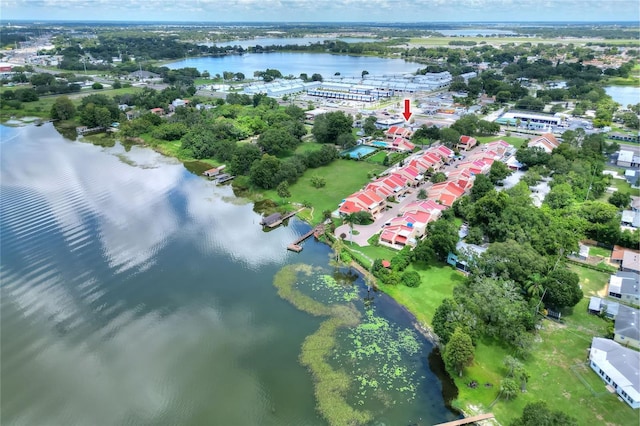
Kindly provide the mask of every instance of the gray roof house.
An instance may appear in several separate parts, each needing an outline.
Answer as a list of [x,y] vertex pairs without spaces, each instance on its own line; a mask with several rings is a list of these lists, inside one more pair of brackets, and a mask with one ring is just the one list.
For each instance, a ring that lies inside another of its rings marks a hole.
[[630,226],[636,228],[640,228],[640,211],[635,210],[625,210],[622,212],[621,225],[626,226]]
[[633,272],[628,272],[620,271],[613,275],[610,276],[608,291],[608,296],[631,304],[640,305],[640,274]]
[[588,308],[589,313],[595,314],[599,314],[604,313],[605,316],[613,320],[617,316],[620,304],[616,302],[603,299],[593,296],[591,296]]
[[626,272],[633,272],[640,273],[640,254],[629,250],[625,250],[623,254],[621,263],[620,270]]
[[610,387],[628,404],[635,409],[640,408],[640,353],[631,349],[626,348],[611,340],[602,338],[593,337],[589,355],[590,366],[601,378]]
[[625,305],[620,305],[615,321],[614,328],[614,340],[619,343],[625,346],[631,346],[640,350],[640,326],[639,319],[640,311],[637,309],[631,308]]

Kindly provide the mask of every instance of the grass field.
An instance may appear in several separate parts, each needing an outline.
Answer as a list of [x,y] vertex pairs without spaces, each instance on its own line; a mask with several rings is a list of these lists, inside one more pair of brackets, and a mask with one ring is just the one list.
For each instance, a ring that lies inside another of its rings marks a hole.
[[401,304],[409,309],[416,317],[421,324],[431,325],[432,320],[435,310],[440,304],[444,298],[452,297],[454,286],[463,281],[464,277],[461,273],[455,270],[451,267],[442,263],[434,263],[429,264],[421,263],[414,263],[407,269],[417,271],[421,277],[421,285],[416,288],[410,288],[402,285],[392,286],[381,285],[381,290],[388,294]]
[[[588,297],[602,291],[608,279],[607,274],[571,264],[571,269],[579,275],[585,297],[575,308],[565,311],[562,324],[543,319],[532,354],[525,362],[525,367],[530,376],[526,393],[520,395],[513,401],[500,400],[489,408],[498,394],[499,382],[504,374],[503,359],[509,352],[506,348],[498,346],[494,342],[483,340],[478,344],[474,365],[467,369],[462,379],[455,378],[460,391],[456,404],[462,407],[476,406],[482,410],[492,411],[502,424],[507,424],[520,414],[526,403],[545,400],[551,409],[560,410],[576,418],[579,424],[605,423],[612,425],[625,425],[638,424],[638,414],[611,394],[605,392],[605,386],[588,367],[584,367],[592,337],[605,335],[608,327],[607,321],[587,313]],[[474,390],[465,385],[471,380],[475,380],[481,385]],[[579,374],[587,382],[589,387],[581,381]],[[485,387],[484,383],[492,383],[494,387]]]
[[[338,208],[338,204],[347,196],[361,189],[369,179],[369,173],[380,173],[385,167],[360,161],[338,159],[327,166],[314,169],[308,169],[300,179],[289,188],[292,197],[286,201],[300,203],[309,203],[313,205],[313,212],[312,217],[305,217],[311,224],[318,224],[322,219],[322,211],[327,210],[333,211]],[[321,188],[315,188],[311,183],[311,178],[315,175],[325,179],[326,185]],[[281,199],[275,190],[263,191],[263,197],[276,201]]]
[[[607,392],[604,385],[590,368],[585,366],[592,337],[606,335],[609,322],[587,313],[588,297],[602,292],[608,279],[608,274],[574,265],[569,267],[580,276],[580,281],[585,297],[577,306],[563,312],[563,321],[559,323],[543,319],[530,357],[523,362],[530,376],[526,391],[512,401],[496,400],[499,392],[500,382],[507,372],[502,363],[506,355],[512,355],[511,349],[489,338],[481,339],[476,346],[474,364],[466,369],[462,377],[453,377],[460,392],[454,405],[468,413],[481,412],[493,412],[500,424],[508,424],[521,415],[524,406],[528,403],[543,400],[554,410],[560,410],[576,418],[579,424],[590,424],[627,425],[638,424],[639,414]],[[422,324],[430,324],[435,310],[444,298],[452,296],[453,287],[464,279],[462,275],[442,263],[414,267],[422,275],[422,285],[416,289],[403,286],[381,286],[383,290],[411,311]],[[467,384],[474,380],[480,385],[471,389]]]
[[480,144],[487,143],[499,140],[503,140],[507,142],[517,148],[519,148],[528,140],[523,138],[512,136],[485,136],[483,137],[478,137],[476,138]]

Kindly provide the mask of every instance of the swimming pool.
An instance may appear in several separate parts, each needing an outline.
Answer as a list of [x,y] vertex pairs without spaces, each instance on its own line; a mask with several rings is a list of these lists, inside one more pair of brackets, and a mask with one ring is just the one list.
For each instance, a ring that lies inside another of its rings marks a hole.
[[376,141],[369,142],[373,145],[378,147],[387,148],[388,146],[386,142],[382,141],[380,141],[376,140]]
[[373,147],[361,145],[360,145],[347,150],[342,152],[341,155],[345,156],[347,155],[352,158],[361,158],[371,153],[376,151],[377,149]]

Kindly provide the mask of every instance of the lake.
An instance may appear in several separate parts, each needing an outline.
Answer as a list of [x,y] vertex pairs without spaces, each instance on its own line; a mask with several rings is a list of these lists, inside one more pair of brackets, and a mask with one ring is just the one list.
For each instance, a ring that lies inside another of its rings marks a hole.
[[630,104],[634,105],[640,103],[640,87],[628,86],[608,86],[604,88],[606,93],[611,96],[614,101],[620,104],[625,107]]
[[490,36],[494,35],[498,36],[503,35],[515,35],[516,33],[512,31],[508,30],[488,29],[454,29],[448,30],[440,29],[442,30],[434,29],[433,31],[440,33],[446,36],[465,37],[486,36]]
[[264,233],[251,203],[235,197],[229,186],[219,186],[187,171],[181,163],[143,147],[105,147],[64,139],[51,124],[13,128],[0,125],[0,217],[0,288],[1,424],[111,425],[120,424],[321,425],[328,424],[316,409],[313,376],[299,362],[303,341],[318,331],[327,318],[310,315],[279,296],[273,283],[278,270],[299,263],[296,290],[325,305],[347,307],[361,316],[360,325],[338,330],[335,347],[326,362],[349,376],[348,403],[373,415],[373,424],[399,425],[406,424],[429,425],[458,418],[445,407],[441,383],[430,369],[428,357],[434,346],[411,328],[412,318],[386,295],[368,292],[360,275],[330,265],[331,250],[325,245],[309,239],[300,255],[285,251],[285,247],[310,227],[298,220]]
[[164,65],[171,69],[190,67],[197,68],[200,72],[207,71],[212,75],[218,74],[222,75],[223,71],[241,72],[251,79],[255,71],[263,71],[268,68],[277,69],[284,75],[298,76],[302,73],[306,73],[310,76],[316,72],[326,78],[331,77],[338,71],[342,76],[360,76],[363,70],[367,70],[371,75],[378,75],[394,73],[415,73],[421,66],[420,64],[408,62],[401,59],[392,59],[362,56],[337,55],[322,53],[302,53],[277,52],[273,53],[258,53],[212,57],[204,57],[190,58]]
[[200,45],[209,46],[219,46],[223,47],[230,46],[239,46],[245,49],[258,45],[265,47],[275,45],[285,46],[290,45],[306,45],[318,43],[322,43],[326,40],[331,41],[339,40],[348,43],[372,42],[377,40],[373,38],[337,38],[323,37],[295,37],[293,38],[258,38],[247,40],[237,40],[225,42],[217,42],[199,43]]

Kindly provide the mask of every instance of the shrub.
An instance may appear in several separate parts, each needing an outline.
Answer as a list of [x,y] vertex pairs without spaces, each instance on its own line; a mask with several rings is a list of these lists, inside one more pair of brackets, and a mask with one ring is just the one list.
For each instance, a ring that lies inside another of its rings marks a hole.
[[419,287],[421,283],[421,279],[419,273],[415,271],[406,271],[402,274],[401,278],[401,282],[408,287],[410,287],[414,288]]

